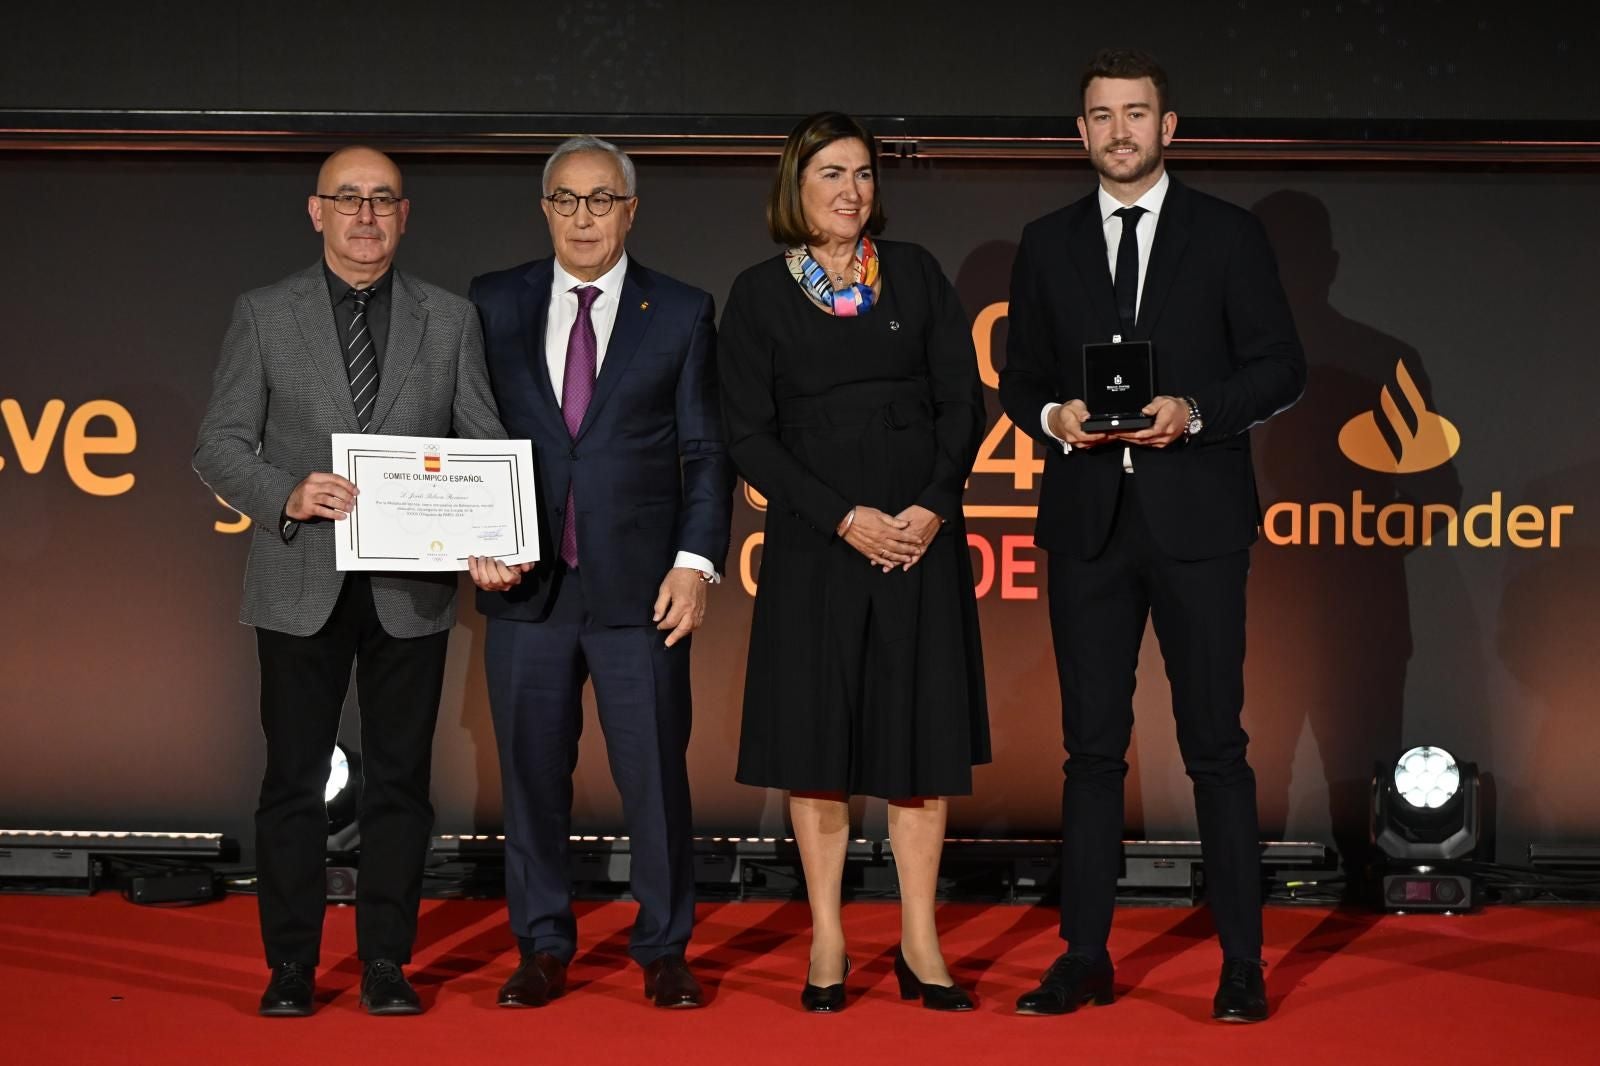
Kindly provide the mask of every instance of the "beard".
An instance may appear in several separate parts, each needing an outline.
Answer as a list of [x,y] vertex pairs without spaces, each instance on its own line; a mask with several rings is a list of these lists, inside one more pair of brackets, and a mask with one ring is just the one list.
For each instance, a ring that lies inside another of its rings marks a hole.
[[1114,148],[1126,146],[1126,141],[1108,145],[1093,156],[1093,165],[1098,174],[1109,181],[1120,184],[1136,184],[1151,175],[1161,166],[1163,157],[1161,144],[1157,142],[1145,153],[1135,156],[1131,163],[1131,168],[1117,169],[1120,160],[1110,154]]

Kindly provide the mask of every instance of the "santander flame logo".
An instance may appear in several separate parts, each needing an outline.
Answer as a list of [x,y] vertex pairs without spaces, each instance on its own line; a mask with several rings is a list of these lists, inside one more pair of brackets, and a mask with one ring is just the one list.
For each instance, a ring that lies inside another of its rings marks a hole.
[[1460,447],[1460,430],[1446,418],[1428,409],[1420,391],[1402,361],[1396,361],[1394,380],[1380,390],[1378,411],[1363,412],[1344,425],[1339,434],[1339,446],[1345,456],[1362,467],[1382,473],[1415,473],[1441,466],[1452,458]]

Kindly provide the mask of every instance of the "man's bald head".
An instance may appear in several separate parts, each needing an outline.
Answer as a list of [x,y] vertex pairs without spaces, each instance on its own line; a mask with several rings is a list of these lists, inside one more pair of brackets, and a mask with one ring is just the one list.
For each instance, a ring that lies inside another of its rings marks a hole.
[[402,182],[400,171],[392,159],[382,152],[370,147],[361,145],[352,145],[338,149],[327,157],[320,168],[317,181],[317,191],[325,193],[337,191],[334,187],[343,179],[345,168],[386,168],[391,175],[392,195],[401,196]]
[[315,229],[323,235],[325,260],[332,271],[353,287],[365,287],[383,276],[390,268],[409,215],[409,202],[405,200],[399,168],[386,154],[365,146],[349,146],[330,154],[319,170],[316,192],[308,199],[308,210]]

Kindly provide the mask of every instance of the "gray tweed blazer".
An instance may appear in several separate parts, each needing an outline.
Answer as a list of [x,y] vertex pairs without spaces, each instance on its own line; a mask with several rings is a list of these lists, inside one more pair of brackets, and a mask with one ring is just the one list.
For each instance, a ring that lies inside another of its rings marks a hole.
[[[229,504],[254,519],[240,621],[302,637],[316,633],[330,616],[346,575],[335,570],[334,523],[322,519],[303,523],[287,542],[277,524],[293,488],[310,472],[330,470],[332,432],[359,432],[321,262],[306,270],[238,297],[213,380],[212,396],[199,431],[193,464],[203,481]],[[487,378],[479,317],[468,301],[396,270],[393,277],[390,323],[370,433],[499,439],[505,436]],[[375,607],[385,630],[395,637],[423,636],[451,627],[455,618],[456,573],[373,573],[371,579]]]

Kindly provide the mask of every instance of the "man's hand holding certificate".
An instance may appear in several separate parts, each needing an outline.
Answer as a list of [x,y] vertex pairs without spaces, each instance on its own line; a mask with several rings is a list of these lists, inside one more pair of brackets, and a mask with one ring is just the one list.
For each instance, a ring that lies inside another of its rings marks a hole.
[[538,511],[536,506],[530,441],[441,439],[365,434],[333,434],[333,471],[357,486],[360,498],[336,537],[336,565],[339,570],[429,571],[467,570],[469,557],[484,557],[509,566],[538,560]]

